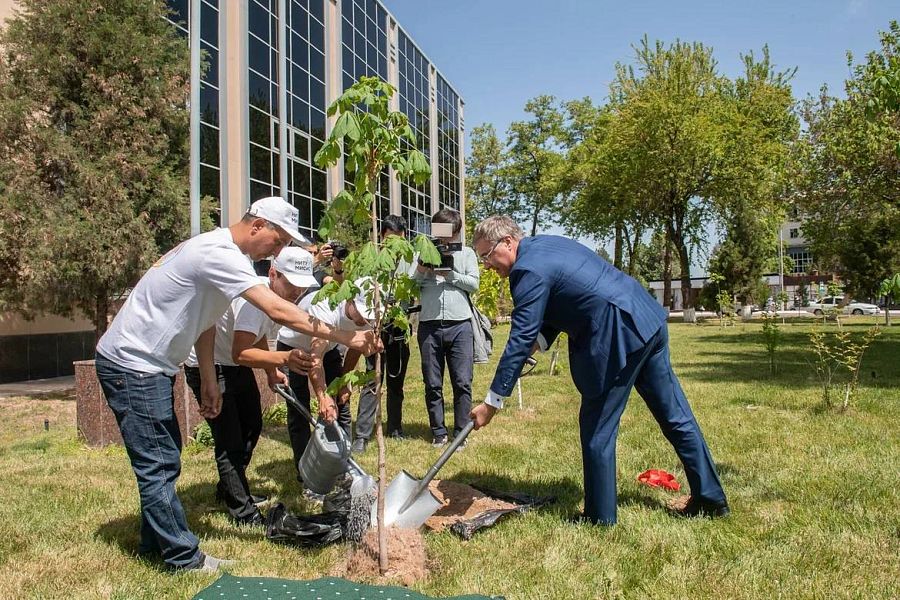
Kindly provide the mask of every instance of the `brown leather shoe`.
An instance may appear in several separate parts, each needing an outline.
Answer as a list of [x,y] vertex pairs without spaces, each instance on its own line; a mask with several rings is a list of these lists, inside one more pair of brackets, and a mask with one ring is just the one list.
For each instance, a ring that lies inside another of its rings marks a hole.
[[681,507],[673,507],[669,509],[677,516],[687,518],[698,517],[703,516],[713,518],[718,518],[730,516],[730,510],[727,502],[717,503],[708,502],[689,497],[686,503]]

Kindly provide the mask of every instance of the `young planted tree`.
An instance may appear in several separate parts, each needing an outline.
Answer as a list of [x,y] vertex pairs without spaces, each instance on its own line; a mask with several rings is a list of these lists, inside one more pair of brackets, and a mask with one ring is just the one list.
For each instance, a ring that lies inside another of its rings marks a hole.
[[187,46],[166,19],[164,3],[141,0],[20,0],[0,37],[0,237],[0,310],[14,310],[29,318],[47,312],[71,317],[79,311],[93,320],[98,338],[106,329],[109,306],[163,253],[188,234],[188,112],[185,105],[189,70]]
[[[343,155],[345,169],[353,178],[352,186],[340,192],[332,199],[319,225],[319,236],[327,240],[336,224],[347,219],[359,225],[367,223],[371,226],[371,239],[358,250],[351,252],[344,264],[345,280],[339,284],[333,281],[322,288],[314,299],[327,298],[333,305],[353,298],[361,291],[358,284],[364,281],[363,290],[375,312],[375,330],[378,337],[386,323],[409,332],[409,322],[401,304],[417,296],[417,285],[408,275],[396,273],[399,261],[413,262],[416,252],[423,263],[440,265],[440,256],[428,238],[421,234],[411,243],[402,237],[391,236],[379,241],[375,192],[379,176],[386,168],[402,179],[411,179],[419,186],[429,179],[431,170],[423,154],[415,149],[415,136],[406,116],[389,108],[390,99],[396,91],[393,86],[375,77],[362,77],[328,108],[328,115],[338,117],[328,139],[313,159],[322,168],[336,165]],[[384,501],[386,476],[384,439],[381,414],[381,356],[377,355],[373,372],[353,371],[334,381],[327,390],[333,395],[349,385],[359,386],[374,378],[376,399],[376,431],[379,477],[377,507],[380,571],[385,574],[388,567],[387,540],[384,525]]]
[[878,294],[885,298],[885,326],[891,326],[890,315],[890,308],[893,302],[900,299],[900,272],[891,277],[887,278],[881,282]]

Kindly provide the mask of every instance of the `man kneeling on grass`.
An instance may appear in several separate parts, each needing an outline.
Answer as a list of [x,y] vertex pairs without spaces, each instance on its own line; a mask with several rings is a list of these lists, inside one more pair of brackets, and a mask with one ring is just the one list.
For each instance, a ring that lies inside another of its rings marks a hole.
[[175,376],[195,343],[199,368],[202,374],[200,414],[207,418],[219,415],[222,402],[213,360],[216,321],[239,295],[283,325],[308,334],[335,340],[368,354],[381,349],[372,332],[347,333],[311,319],[309,315],[261,284],[250,261],[276,255],[293,241],[308,242],[298,231],[299,211],[280,198],[272,197],[255,201],[239,223],[192,237],[166,254],[143,275],[97,346],[95,368],[105,397],[116,418],[137,481],[141,504],[141,517],[139,553],[160,554],[167,565],[177,569],[217,570],[224,562],[201,552],[198,538],[190,531],[175,485],[180,473],[181,436],[174,409],[173,389]]
[[[267,498],[251,494],[246,476],[246,471],[262,429],[262,415],[259,392],[253,368],[264,369],[267,373],[269,385],[287,384],[287,376],[278,368],[287,367],[294,371],[304,373],[317,362],[309,354],[299,350],[276,352],[269,351],[268,339],[274,339],[279,327],[262,311],[242,298],[237,298],[217,323],[214,356],[217,379],[223,394],[222,408],[218,416],[207,418],[214,441],[214,449],[219,479],[215,497],[225,504],[232,519],[235,523],[263,526],[265,521],[258,507]],[[293,303],[310,288],[319,287],[313,275],[313,256],[302,248],[290,247],[282,250],[271,266],[266,284],[281,298]],[[185,379],[199,402],[201,396],[202,379],[194,351],[185,364]]]
[[[317,361],[315,367],[309,370],[308,376],[292,371],[289,375],[291,389],[299,401],[309,410],[310,404],[310,386],[317,398],[319,418],[328,423],[333,423],[335,419],[350,439],[351,415],[349,402],[351,390],[345,387],[339,391],[337,402],[327,393],[326,388],[333,380],[354,369],[361,354],[352,348],[346,351],[342,367],[338,369],[329,362],[322,363],[321,357],[336,347],[337,343],[283,328],[279,334],[279,350],[298,349],[311,353]],[[349,332],[358,331],[371,331],[375,312],[367,304],[365,296],[371,284],[369,279],[362,279],[355,282],[362,291],[355,299],[342,301],[333,310],[327,299],[313,304],[314,294],[307,294],[298,305],[309,313],[311,317],[338,330]],[[292,406],[288,404],[287,421],[288,430],[293,453],[294,465],[296,469],[311,437],[311,430],[308,421]],[[302,483],[298,470],[298,480]]]

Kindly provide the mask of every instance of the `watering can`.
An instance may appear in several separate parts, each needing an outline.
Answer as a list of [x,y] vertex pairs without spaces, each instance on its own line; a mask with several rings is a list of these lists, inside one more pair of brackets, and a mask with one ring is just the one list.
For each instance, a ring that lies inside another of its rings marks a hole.
[[290,388],[282,385],[276,385],[273,389],[315,427],[311,439],[298,464],[298,469],[306,487],[318,494],[326,494],[333,489],[340,475],[349,472],[353,480],[351,487],[351,496],[362,496],[375,487],[375,480],[362,469],[351,457],[349,440],[341,427],[335,423],[328,425],[318,422],[304,405],[300,403]]

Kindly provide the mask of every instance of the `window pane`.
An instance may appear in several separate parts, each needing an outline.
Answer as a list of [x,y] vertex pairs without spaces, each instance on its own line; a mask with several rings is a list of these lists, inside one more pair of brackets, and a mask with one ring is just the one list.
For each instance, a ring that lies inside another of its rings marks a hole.
[[271,143],[271,136],[270,117],[266,114],[251,106],[249,109],[249,132],[250,140],[264,147],[270,147]]
[[205,124],[201,124],[200,133],[200,161],[213,166],[219,166],[219,134],[218,130]]
[[218,199],[220,198],[219,173],[218,169],[208,167],[204,165],[200,165],[200,193],[201,197],[206,196],[210,196]]
[[[324,201],[327,199],[327,193],[326,176],[324,172],[314,168],[311,171],[311,194],[314,199],[318,199]],[[318,223],[317,219],[315,222]]]
[[218,113],[219,115],[218,94],[217,90],[204,83],[201,83],[200,94],[200,117],[203,122],[215,125],[219,125]]
[[325,68],[324,61],[325,63],[324,55],[317,50],[311,48],[310,53],[310,73],[321,81],[324,81],[325,77]]
[[249,75],[248,89],[249,87],[249,100],[250,104],[259,108],[266,112],[271,112],[271,105],[269,99],[269,82],[265,79],[255,73],[251,72]]
[[321,140],[325,140],[325,113],[312,107],[310,110],[310,133]]
[[264,182],[271,183],[271,152],[256,145],[251,143],[250,146],[250,177]]
[[249,63],[250,67],[259,73],[267,76],[269,72],[269,46],[252,36],[249,36]]
[[310,167],[307,166],[295,161],[292,161],[293,175],[293,191],[302,195],[308,196],[310,193]]
[[201,79],[218,87],[219,83],[219,54],[217,50],[204,42],[201,42],[202,55],[201,68]]
[[201,39],[206,41],[212,45],[218,48],[218,11],[207,5],[201,2]]
[[266,41],[269,41],[269,26],[268,13],[255,3],[252,0],[249,4],[248,17],[249,25],[249,31]]
[[324,110],[326,108],[325,103],[325,95],[324,84],[311,78],[310,83],[310,106]]

